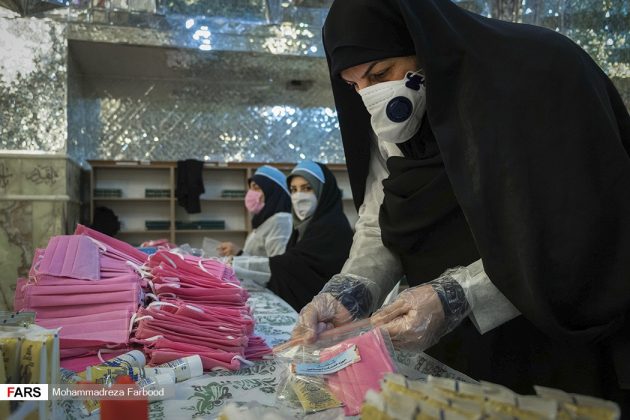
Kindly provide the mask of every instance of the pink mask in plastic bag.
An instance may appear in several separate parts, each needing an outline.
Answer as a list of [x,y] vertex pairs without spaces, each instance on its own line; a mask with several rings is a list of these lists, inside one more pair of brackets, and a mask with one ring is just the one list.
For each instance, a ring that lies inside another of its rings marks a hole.
[[258,214],[264,207],[265,203],[261,199],[262,195],[263,195],[262,191],[256,191],[251,189],[246,192],[245,198],[245,206],[250,213],[254,215]]
[[96,280],[100,279],[100,256],[98,246],[89,238],[82,235],[64,235],[62,236],[55,236],[51,238],[36,269],[35,270],[36,274],[46,274],[56,276],[88,280]]
[[320,360],[325,361],[344,351],[354,345],[358,348],[361,360],[337,372],[327,376],[327,382],[334,395],[344,403],[344,410],[346,415],[351,416],[359,413],[365,395],[369,389],[380,390],[379,382],[385,374],[396,370],[379,328],[375,328],[357,337],[353,337],[322,351]]

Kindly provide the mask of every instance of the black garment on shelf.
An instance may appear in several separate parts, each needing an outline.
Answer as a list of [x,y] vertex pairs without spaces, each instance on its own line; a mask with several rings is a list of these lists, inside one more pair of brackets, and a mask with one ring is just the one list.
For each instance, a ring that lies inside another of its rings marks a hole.
[[343,211],[342,196],[334,176],[327,166],[317,163],[323,170],[325,179],[317,207],[304,233],[300,236],[298,230],[294,229],[284,254],[269,258],[271,277],[267,287],[290,304],[297,311],[311,301],[329,279],[340,271],[348,256],[352,241],[353,232]]
[[251,179],[262,189],[264,196],[264,206],[259,213],[253,216],[252,221],[252,227],[256,229],[269,218],[277,213],[291,213],[291,199],[288,191],[281,187],[276,182],[265,176],[261,175],[254,175]]
[[176,195],[179,205],[185,208],[188,213],[192,214],[201,212],[200,195],[205,192],[203,181],[203,168],[204,162],[192,159],[185,160],[177,162],[177,182]]
[[[627,356],[630,345],[630,279],[626,265],[630,255],[630,116],[612,82],[580,47],[561,34],[539,27],[509,23],[478,16],[444,0],[336,0],[322,31],[353,193],[359,206],[362,202],[369,165],[370,118],[359,96],[339,78],[339,71],[347,67],[392,56],[416,55],[426,77],[428,127],[435,137],[446,176],[492,282],[524,314],[482,336],[471,328],[460,336],[450,334],[436,347],[445,346],[438,358],[480,379],[494,380],[525,393],[535,383],[630,402],[630,360]],[[446,185],[436,168],[433,180],[427,183],[432,156],[424,159],[411,150],[423,148],[400,146],[408,159],[390,159],[388,166],[393,176],[384,183],[386,194],[399,194],[400,204],[392,196],[384,199],[385,217],[407,211],[396,207],[414,194],[430,193],[434,183]],[[418,221],[390,221],[383,239],[395,240],[401,254],[418,251],[418,227],[431,232]],[[441,200],[425,202],[426,210],[415,216],[430,223],[435,214],[447,214],[454,204],[441,194]],[[425,281],[428,276],[408,266],[410,277]],[[400,190],[399,181],[406,176],[411,184]]]
[[117,216],[112,209],[102,206],[94,208],[93,223],[89,226],[90,228],[107,235],[113,237],[120,231],[120,222]]

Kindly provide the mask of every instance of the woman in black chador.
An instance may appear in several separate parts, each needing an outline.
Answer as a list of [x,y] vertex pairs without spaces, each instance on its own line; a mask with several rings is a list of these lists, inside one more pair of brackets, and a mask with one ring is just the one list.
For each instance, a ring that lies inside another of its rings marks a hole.
[[424,348],[442,361],[474,378],[501,383],[520,392],[532,392],[535,384],[613,399],[628,408],[630,394],[630,116],[611,81],[581,48],[564,36],[543,28],[488,19],[464,10],[446,0],[336,0],[322,30],[353,194],[360,215],[349,259],[341,270],[303,310],[295,333],[313,339],[322,323],[329,327],[367,316],[378,308],[388,291],[404,274],[412,287],[372,317],[388,329],[395,344]]

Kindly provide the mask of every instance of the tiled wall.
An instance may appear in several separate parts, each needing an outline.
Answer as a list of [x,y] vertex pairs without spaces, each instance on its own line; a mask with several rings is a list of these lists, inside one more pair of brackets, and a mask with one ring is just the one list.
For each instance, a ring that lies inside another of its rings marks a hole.
[[46,155],[36,156],[9,154],[0,154],[0,311],[12,308],[13,295],[17,277],[26,276],[32,261],[34,248],[45,247],[50,237],[73,231],[79,216],[79,193],[78,182],[80,175],[80,166],[63,156]]

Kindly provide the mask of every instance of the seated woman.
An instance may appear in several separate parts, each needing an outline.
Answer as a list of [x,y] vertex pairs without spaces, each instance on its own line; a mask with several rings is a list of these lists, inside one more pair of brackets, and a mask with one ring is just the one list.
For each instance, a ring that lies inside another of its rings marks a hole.
[[353,232],[343,211],[341,194],[334,176],[325,165],[310,161],[303,161],[295,167],[287,179],[290,189],[293,208],[293,232],[284,254],[268,258],[271,272],[268,288],[287,302],[298,311],[318,293],[329,278],[340,270],[348,256],[352,241]]
[[287,188],[285,175],[279,170],[273,167],[265,165],[259,168],[249,181],[249,189],[245,197],[245,205],[249,212],[253,215],[252,222],[253,231],[249,234],[242,250],[232,242],[221,243],[217,249],[220,256],[238,256],[242,265],[247,266],[248,258],[255,262],[257,256],[266,258],[284,253],[288,241],[292,231],[292,220],[290,212],[291,206],[290,195]]

